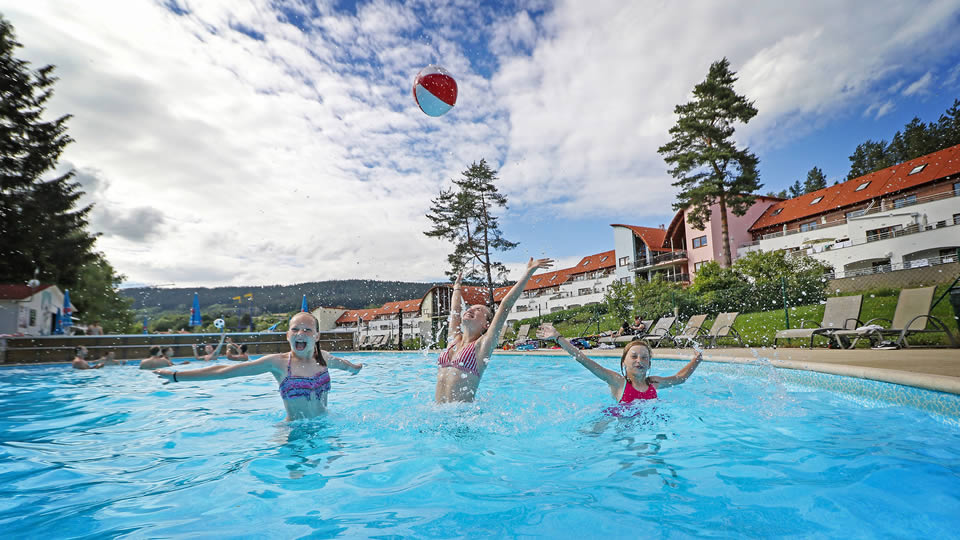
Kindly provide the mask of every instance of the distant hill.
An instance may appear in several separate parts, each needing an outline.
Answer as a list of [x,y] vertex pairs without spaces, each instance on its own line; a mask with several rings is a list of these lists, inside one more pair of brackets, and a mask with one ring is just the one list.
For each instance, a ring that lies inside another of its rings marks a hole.
[[300,308],[302,296],[306,294],[310,308],[340,306],[350,309],[359,309],[374,305],[378,307],[389,301],[421,298],[434,284],[426,283],[365,280],[337,280],[285,285],[239,287],[193,288],[130,288],[121,290],[121,294],[134,299],[133,309],[140,311],[189,311],[194,292],[198,292],[201,309],[215,304],[226,305],[235,305],[234,297],[252,293],[254,306],[257,310],[275,313],[295,311]]

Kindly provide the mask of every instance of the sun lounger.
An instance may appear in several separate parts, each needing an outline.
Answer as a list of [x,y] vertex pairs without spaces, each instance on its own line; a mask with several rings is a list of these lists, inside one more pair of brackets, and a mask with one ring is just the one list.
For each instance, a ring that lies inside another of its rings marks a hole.
[[[883,341],[885,336],[895,337],[893,347],[910,347],[907,337],[913,334],[924,333],[942,332],[946,334],[950,346],[956,348],[958,344],[955,338],[942,321],[930,314],[932,300],[936,287],[926,287],[913,289],[902,289],[899,296],[894,316],[892,321],[881,318],[872,319],[860,327],[854,330],[844,330],[834,333],[839,338],[854,338],[851,348],[855,347],[860,339],[865,338],[869,339],[872,344],[876,345]],[[879,322],[885,322],[889,325],[885,329]],[[931,329],[926,328],[929,323],[935,327]]]
[[817,327],[806,328],[802,327],[807,321],[802,324],[801,328],[781,330],[775,334],[774,347],[778,346],[778,340],[785,339],[809,339],[809,346],[813,349],[815,337],[819,336],[836,341],[837,345],[842,348],[848,344],[846,338],[842,339],[835,334],[840,330],[852,330],[862,325],[859,319],[862,303],[862,295],[832,297],[827,300],[822,321]]
[[613,339],[614,344],[621,346],[634,340],[643,339],[648,341],[656,347],[664,339],[672,339],[671,330],[677,318],[672,316],[670,317],[661,317],[648,333],[643,334],[622,336]]
[[524,324],[520,326],[517,334],[517,338],[513,341],[515,346],[525,343],[527,340],[531,325],[529,324]]
[[369,344],[370,340],[370,336],[368,335],[364,335],[359,341],[356,347],[358,350],[361,349],[365,348]]
[[704,314],[700,314],[690,317],[682,332],[672,338],[671,340],[675,346],[682,346],[690,343],[706,331],[702,327],[708,315]]
[[380,347],[384,343],[386,336],[384,335],[377,335],[372,337],[372,339],[368,343],[365,348],[370,349],[376,349]]
[[728,338],[732,338],[736,339],[740,346],[744,346],[743,342],[739,335],[736,331],[733,326],[737,317],[740,312],[726,312],[717,316],[710,330],[703,334],[703,338],[710,341],[710,347],[716,347],[718,339]]

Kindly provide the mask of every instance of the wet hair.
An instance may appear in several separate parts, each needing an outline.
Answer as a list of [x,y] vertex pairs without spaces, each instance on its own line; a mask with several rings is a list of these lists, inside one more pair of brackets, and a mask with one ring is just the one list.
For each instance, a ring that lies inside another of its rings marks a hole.
[[[327,367],[327,364],[323,356],[319,341],[319,335],[317,341],[315,345],[315,349],[316,361],[320,366]],[[302,312],[294,315],[291,319],[299,315],[303,314],[307,315],[313,319],[315,328],[318,333],[319,333],[319,321],[312,313],[308,312]]]
[[165,356],[168,350],[169,352],[170,350],[170,356],[172,356],[175,349],[171,346],[168,346],[164,348],[163,347],[162,352]]
[[239,348],[240,352],[245,354],[248,349],[248,345],[246,344],[241,344]]
[[648,343],[644,340],[633,340],[626,345],[622,354],[620,365],[621,374],[629,381],[624,366],[625,359],[629,353],[630,349],[636,346],[640,346],[645,347],[652,362],[652,349]]
[[161,351],[161,347],[155,345],[150,347],[149,351],[151,356],[155,356],[159,355]]
[[80,355],[86,351],[84,350],[86,350],[84,346],[78,346],[76,347],[75,348],[75,356],[82,356]]

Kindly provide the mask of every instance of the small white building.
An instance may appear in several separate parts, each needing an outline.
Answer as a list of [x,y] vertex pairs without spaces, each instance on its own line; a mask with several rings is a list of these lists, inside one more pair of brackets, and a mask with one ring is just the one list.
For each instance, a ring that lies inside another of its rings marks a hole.
[[754,240],[738,247],[741,255],[754,251],[771,251],[804,252],[832,266],[835,277],[842,278],[956,261],[960,240],[960,197],[960,145],[958,145],[842,183],[772,205],[751,228]]
[[53,334],[57,309],[63,306],[64,294],[57,286],[48,284],[41,284],[35,287],[16,284],[0,284],[0,335],[49,335]]

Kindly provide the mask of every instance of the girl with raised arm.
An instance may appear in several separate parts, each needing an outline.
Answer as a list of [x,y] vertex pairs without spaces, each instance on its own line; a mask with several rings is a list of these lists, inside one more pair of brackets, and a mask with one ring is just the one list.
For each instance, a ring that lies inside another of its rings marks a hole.
[[488,306],[481,304],[473,305],[461,312],[461,274],[454,283],[448,334],[449,347],[439,355],[435,400],[439,403],[473,401],[481,379],[506,322],[506,318],[521,294],[527,282],[538,268],[549,268],[553,261],[549,259],[535,259],[531,258],[523,275],[502,300],[495,314]]
[[291,348],[290,352],[263,356],[258,359],[238,364],[216,365],[194,370],[176,371],[165,369],[154,371],[158,376],[172,382],[214,380],[271,373],[279,384],[279,390],[287,415],[286,420],[316,417],[325,412],[330,385],[329,369],[341,369],[356,374],[362,369],[362,364],[354,364],[320,349],[318,341],[319,335],[319,323],[311,313],[301,312],[291,318],[286,338]]
[[648,373],[651,366],[652,350],[646,342],[637,340],[629,342],[624,349],[620,364],[620,373],[604,368],[588,357],[565,338],[550,323],[544,323],[537,329],[537,338],[545,340],[556,341],[560,347],[596,376],[608,384],[613,398],[620,404],[627,404],[637,400],[647,400],[656,399],[658,389],[682,384],[692,375],[703,359],[698,351],[693,359],[675,374],[667,377],[650,376]]

